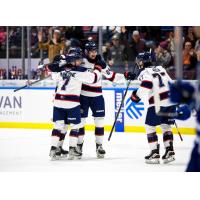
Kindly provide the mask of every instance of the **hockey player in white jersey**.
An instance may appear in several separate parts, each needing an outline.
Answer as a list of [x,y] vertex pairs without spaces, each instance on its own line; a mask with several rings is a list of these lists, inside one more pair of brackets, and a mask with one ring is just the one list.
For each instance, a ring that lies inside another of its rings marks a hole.
[[[79,132],[78,143],[78,148],[81,153],[82,151],[83,145],[85,132],[85,128],[84,128],[88,114],[89,108],[90,108],[92,112],[92,116],[94,117],[95,129],[96,145],[96,149],[97,157],[100,158],[104,158],[105,153],[106,153],[102,146],[103,142],[104,132],[104,126],[105,108],[105,104],[104,99],[102,93],[102,87],[101,78],[99,81],[93,84],[83,83],[82,86],[81,94],[80,98],[81,106],[81,127]],[[102,70],[101,72],[104,77],[108,80],[117,82],[121,81],[125,81],[125,78],[123,74],[119,74],[111,71],[110,69],[100,55],[97,55],[97,46],[95,42],[91,41],[85,44],[85,57],[83,60],[84,64],[84,68],[85,67],[93,71],[95,65],[97,65],[101,66]],[[127,74],[125,75],[127,76],[131,76],[131,73]]]
[[[69,67],[72,65],[67,64],[66,59],[66,55],[60,55],[60,54],[55,56],[53,62],[49,64],[44,64],[44,63],[38,66],[38,68],[42,73],[47,72],[49,73],[50,70],[52,81],[53,79],[56,83],[55,93],[56,93],[58,85],[58,83],[60,79],[60,72],[66,70],[64,69],[68,66]],[[57,150],[56,154],[56,158],[59,159],[67,157],[68,153],[68,151],[64,149],[63,150],[63,145],[65,137],[67,133],[67,129],[68,125],[66,124],[65,124],[60,132],[60,136],[58,144],[57,148],[58,146],[59,151]],[[55,132],[51,133],[54,134],[54,133]]]
[[[172,104],[169,100],[169,82],[171,79],[164,68],[161,66],[152,66],[152,54],[148,52],[144,52],[139,54],[136,59],[136,64],[140,70],[139,77],[138,75],[138,80],[141,81],[139,88],[132,93],[131,100],[134,102],[139,102],[143,98],[148,98],[149,104],[146,117],[145,126],[147,135],[147,139],[149,144],[150,150],[151,150],[149,155],[145,156],[146,163],[153,164],[158,164],[160,161],[160,155],[159,150],[160,146],[158,142],[158,137],[156,131],[156,126],[159,124],[162,130],[164,146],[165,146],[165,153],[162,157],[163,162],[167,163],[175,160],[175,154],[173,146],[173,136],[171,126],[175,122],[174,119],[166,116],[159,116],[156,112],[156,106],[159,106],[160,112],[163,113],[174,113],[176,109],[176,106]],[[159,105],[155,105],[155,96],[158,95],[159,99]]]
[[66,128],[65,125],[70,123],[71,128],[70,135],[69,133],[70,138],[69,145],[69,159],[74,159],[80,157],[81,153],[77,151],[77,147],[78,135],[81,119],[80,108],[80,97],[82,82],[92,83],[96,83],[100,77],[101,68],[95,67],[93,72],[89,72],[86,68],[81,67],[82,60],[82,56],[79,54],[73,53],[75,54],[68,54],[67,58],[70,64],[59,66],[59,64],[54,63],[48,66],[51,71],[56,71],[61,73],[59,83],[56,92],[54,101],[53,116],[54,128],[52,131],[52,135],[50,155],[51,158],[54,159],[59,155],[60,149],[59,150],[58,145],[60,138],[61,132]]

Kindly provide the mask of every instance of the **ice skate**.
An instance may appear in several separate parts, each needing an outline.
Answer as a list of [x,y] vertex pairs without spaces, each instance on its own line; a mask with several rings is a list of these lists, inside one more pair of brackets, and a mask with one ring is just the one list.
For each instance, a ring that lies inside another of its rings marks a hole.
[[173,144],[174,143],[170,142],[170,146],[166,147],[166,149],[165,153],[162,157],[162,159],[165,164],[171,162],[175,160],[175,153],[173,148]]
[[59,160],[61,155],[61,153],[60,148],[58,148],[54,146],[52,146],[50,150],[50,154],[49,155],[52,161],[57,160]]
[[66,150],[64,150],[61,146],[59,147],[60,151],[60,158],[63,159],[67,158],[69,152]]
[[104,158],[104,157],[106,153],[102,146],[102,144],[96,144],[96,148],[97,158]]
[[160,163],[159,158],[160,160],[159,148],[159,144],[158,144],[156,149],[152,150],[149,155],[145,156],[145,162],[148,164],[159,164]]
[[76,147],[70,147],[69,150],[69,155],[68,159],[71,160],[80,159],[80,158],[82,155],[82,153],[78,151]]
[[81,152],[81,156],[79,156],[79,160],[80,159],[82,158],[83,148],[83,143],[81,144],[77,144],[77,147],[76,149],[80,154]]

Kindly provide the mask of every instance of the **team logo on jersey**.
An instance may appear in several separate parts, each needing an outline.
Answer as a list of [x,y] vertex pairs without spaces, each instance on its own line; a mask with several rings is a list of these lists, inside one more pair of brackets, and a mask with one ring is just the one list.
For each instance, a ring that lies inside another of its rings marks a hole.
[[141,101],[137,103],[134,102],[133,103],[129,97],[128,100],[126,102],[126,114],[132,119],[138,119],[142,116],[144,109],[145,111],[144,107],[144,103]]

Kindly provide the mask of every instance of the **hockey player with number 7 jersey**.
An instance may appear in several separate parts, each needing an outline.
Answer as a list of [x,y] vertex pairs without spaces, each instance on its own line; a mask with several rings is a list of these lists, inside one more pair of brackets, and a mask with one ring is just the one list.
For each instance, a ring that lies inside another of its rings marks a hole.
[[48,66],[49,70],[56,72],[62,71],[60,73],[60,78],[55,95],[53,113],[53,117],[54,127],[52,131],[51,148],[50,153],[50,157],[55,160],[58,154],[59,156],[59,150],[58,145],[61,133],[61,132],[65,127],[66,124],[70,124],[71,128],[70,135],[69,133],[70,138],[69,145],[69,159],[74,159],[79,157],[82,154],[76,150],[81,119],[80,106],[80,97],[82,82],[93,83],[97,82],[100,76],[101,68],[96,66],[93,72],[88,71],[86,68],[81,67],[82,59],[82,55],[74,53],[67,55],[68,64],[59,67],[59,64],[54,63],[54,64]]
[[[131,98],[132,102],[139,102],[143,98],[148,98],[149,104],[146,116],[145,125],[147,136],[148,143],[151,151],[149,155],[145,156],[145,162],[149,164],[158,164],[160,161],[160,156],[159,149],[160,145],[158,143],[158,137],[156,131],[156,126],[159,125],[161,126],[163,137],[163,141],[165,148],[165,153],[162,157],[163,162],[167,163],[175,160],[175,155],[173,145],[173,136],[171,126],[175,122],[174,119],[167,116],[159,116],[156,112],[156,107],[159,106],[160,112],[163,113],[175,113],[176,109],[176,106],[172,104],[169,100],[169,82],[171,79],[164,68],[161,66],[152,66],[152,54],[148,52],[144,52],[139,54],[136,59],[136,65],[140,71],[138,79],[141,82],[138,90],[133,91]],[[159,99],[159,105],[155,105],[156,101],[156,94]]]

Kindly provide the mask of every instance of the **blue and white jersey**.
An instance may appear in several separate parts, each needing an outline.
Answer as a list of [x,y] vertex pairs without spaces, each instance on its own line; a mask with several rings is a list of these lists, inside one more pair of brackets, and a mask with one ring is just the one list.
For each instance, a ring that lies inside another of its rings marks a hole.
[[[82,85],[81,95],[90,97],[94,97],[102,95],[102,76],[103,76],[108,80],[114,82],[124,82],[125,80],[124,75],[122,74],[116,73],[112,71],[111,71],[109,66],[105,66],[107,67],[104,69],[102,69],[100,78],[97,82],[92,84],[88,84],[87,82],[84,82]],[[85,58],[84,57],[83,62],[85,64],[81,65],[91,71],[95,70],[94,69],[95,64],[93,63],[91,63]]]
[[54,102],[54,106],[61,108],[72,108],[77,106],[81,104],[79,99],[81,91],[82,83],[84,82],[94,84],[100,79],[100,75],[101,75],[100,71],[96,69],[92,72],[88,71],[89,70],[83,67],[78,67],[72,69],[68,71],[60,72],[64,74],[59,77],[59,79],[55,96]]
[[146,68],[139,74],[138,79],[140,82],[140,86],[136,93],[138,97],[142,99],[146,94],[148,96],[149,106],[154,106],[154,93],[156,92],[159,96],[160,102],[160,106],[167,106],[174,105],[170,102],[169,97],[169,82],[172,81],[171,79],[164,68],[161,66],[154,66]]

